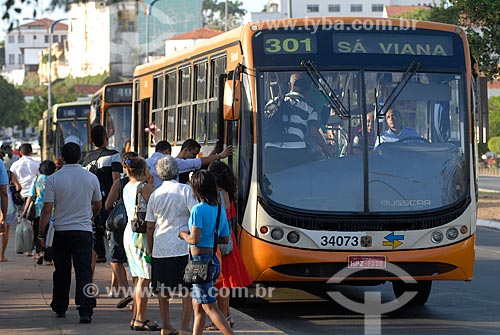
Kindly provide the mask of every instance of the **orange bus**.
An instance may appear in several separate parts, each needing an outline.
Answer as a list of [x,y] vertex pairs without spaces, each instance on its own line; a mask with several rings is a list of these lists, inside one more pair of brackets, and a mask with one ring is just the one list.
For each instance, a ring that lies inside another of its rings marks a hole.
[[[434,280],[469,280],[473,278],[476,223],[476,162],[474,73],[467,38],[462,28],[444,24],[394,19],[357,18],[305,18],[250,23],[167,57],[137,67],[134,74],[132,147],[142,155],[151,154],[158,140],[168,140],[176,151],[187,138],[197,139],[206,153],[219,138],[222,145],[233,145],[236,151],[226,160],[237,176],[238,186],[236,231],[242,256],[251,275],[256,282],[278,285],[309,285],[326,282],[346,268],[353,272],[342,283],[391,283],[396,297],[408,291],[417,292],[412,304],[425,304]],[[309,150],[301,164],[297,164],[288,138],[269,133],[267,125],[270,121],[269,102],[287,94],[290,74],[301,73],[309,89],[304,98],[311,108],[305,128],[314,126],[336,147],[334,157],[325,155],[305,137],[300,144]],[[396,133],[391,135],[385,119],[397,109],[411,138]],[[375,114],[374,131],[376,146],[369,141],[368,117]],[[407,278],[388,271],[389,263],[407,273]],[[353,134],[363,135],[356,144]],[[279,159],[273,152],[281,149]]]
[[[99,124],[106,128],[109,139],[109,143],[108,148],[117,150],[121,152],[130,140],[131,133],[132,103],[132,82],[118,82],[103,85],[92,97],[91,102],[91,109],[89,115],[89,120],[90,124],[89,131],[94,126]],[[91,140],[89,134],[89,142]]]

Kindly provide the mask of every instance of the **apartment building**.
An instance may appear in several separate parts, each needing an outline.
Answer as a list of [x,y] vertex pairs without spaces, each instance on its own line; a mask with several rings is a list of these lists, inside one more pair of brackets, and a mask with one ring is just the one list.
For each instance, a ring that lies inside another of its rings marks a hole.
[[[22,24],[18,26],[10,32],[6,34],[5,43],[5,71],[19,70],[23,69],[27,72],[37,72],[40,61],[40,52],[49,47],[49,28],[53,21],[44,17],[43,19],[34,20],[28,23]],[[65,23],[59,22],[54,27],[52,37],[52,42],[64,44],[68,37],[68,27]]]
[[350,17],[354,16],[367,17],[383,17],[388,14],[383,9],[388,6],[428,6],[434,4],[435,0],[305,0],[301,1],[291,0],[269,0],[266,8],[268,13],[251,13],[250,21],[262,20],[268,18],[271,13],[278,13],[280,18],[288,17],[288,5],[291,4],[291,17],[322,17],[331,16]]
[[[96,75],[107,72],[114,78],[130,78],[136,66],[145,62],[147,49],[150,56],[159,56],[164,55],[164,41],[178,34],[201,28],[202,24],[201,10],[202,6],[201,0],[178,0],[174,3],[163,1],[158,1],[152,6],[150,16],[146,17],[146,10],[151,1],[134,0],[115,3],[109,3],[105,1],[97,1],[71,4],[67,16],[75,19],[68,21],[69,27],[68,42],[69,46],[67,56],[71,76],[78,77]],[[146,36],[146,23],[149,24],[149,36]]]

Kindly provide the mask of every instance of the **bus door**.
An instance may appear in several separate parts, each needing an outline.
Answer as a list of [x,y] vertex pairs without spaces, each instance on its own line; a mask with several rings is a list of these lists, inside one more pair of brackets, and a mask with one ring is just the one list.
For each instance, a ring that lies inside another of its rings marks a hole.
[[147,157],[148,153],[148,137],[150,136],[149,127],[149,118],[150,98],[144,99],[139,102],[135,102],[136,104],[135,109],[139,112],[134,116],[136,117],[134,126],[134,140],[135,144],[134,147],[139,155],[143,157]]

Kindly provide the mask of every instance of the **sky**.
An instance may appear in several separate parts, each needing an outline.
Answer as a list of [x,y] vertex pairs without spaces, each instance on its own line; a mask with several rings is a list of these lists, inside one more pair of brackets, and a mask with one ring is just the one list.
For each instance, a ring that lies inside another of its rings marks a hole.
[[[44,8],[48,7],[49,0],[39,0],[38,2],[39,4],[37,8],[37,17],[40,18],[48,17],[54,20],[66,17],[67,14],[61,9],[57,9],[53,12],[44,12]],[[268,0],[240,0],[243,4],[243,8],[249,12],[260,12],[263,8],[267,1]],[[32,17],[33,8],[32,6],[28,7],[24,6],[22,13],[16,18],[20,19],[20,24],[30,21],[22,21],[22,18]],[[0,41],[4,39],[5,33],[8,28],[8,23],[2,20],[0,35]],[[3,5],[0,11],[1,17],[4,13]],[[15,0],[17,5],[21,0]]]

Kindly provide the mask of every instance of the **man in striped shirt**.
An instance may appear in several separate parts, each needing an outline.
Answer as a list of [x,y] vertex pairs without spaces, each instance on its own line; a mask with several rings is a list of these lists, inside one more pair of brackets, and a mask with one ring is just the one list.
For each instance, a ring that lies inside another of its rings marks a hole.
[[[326,157],[330,157],[334,152],[334,147],[328,145],[319,130],[321,126],[318,112],[306,100],[308,94],[311,87],[311,81],[306,74],[300,73],[295,73],[290,76],[289,86],[291,91],[284,96],[282,105],[277,108],[284,108],[282,117],[284,132],[280,140],[274,140],[265,144],[265,149],[268,157],[272,157],[273,164],[266,164],[266,171],[270,172],[301,164],[312,160],[313,158],[310,152],[315,152],[318,146]],[[266,109],[270,107],[275,101],[271,101],[266,105]]]

